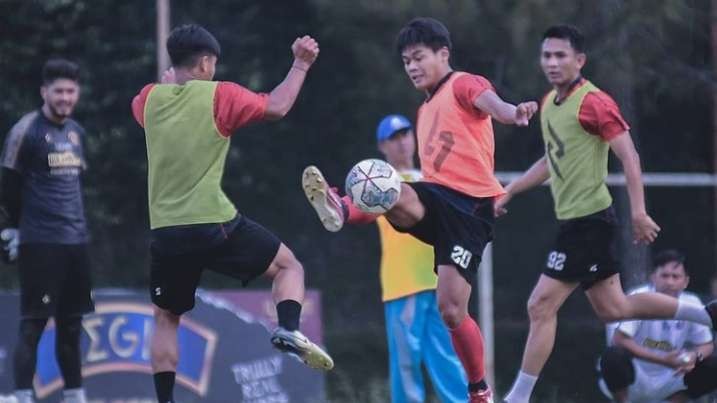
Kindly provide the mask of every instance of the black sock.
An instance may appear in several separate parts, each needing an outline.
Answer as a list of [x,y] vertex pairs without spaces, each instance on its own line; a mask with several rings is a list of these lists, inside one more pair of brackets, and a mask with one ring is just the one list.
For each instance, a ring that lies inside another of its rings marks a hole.
[[173,403],[173,389],[175,381],[175,377],[176,373],[167,371],[168,372],[160,372],[154,374],[154,380],[155,388],[158,400],[159,403]]
[[475,383],[469,383],[468,387],[469,391],[469,392],[473,393],[484,390],[488,389],[488,386],[484,380],[480,380],[479,382]]
[[81,316],[74,316],[70,317],[56,317],[56,343],[55,350],[57,362],[64,380],[64,389],[77,389],[82,387],[81,361],[80,338],[82,329]]
[[285,300],[278,303],[276,307],[279,326],[287,330],[292,331],[299,329],[300,316],[302,307],[299,302],[292,300]]
[[31,389],[33,384],[33,377],[36,369],[37,351],[37,347],[45,326],[47,319],[22,319],[19,328],[19,333],[14,355],[14,368],[15,390],[22,390]]

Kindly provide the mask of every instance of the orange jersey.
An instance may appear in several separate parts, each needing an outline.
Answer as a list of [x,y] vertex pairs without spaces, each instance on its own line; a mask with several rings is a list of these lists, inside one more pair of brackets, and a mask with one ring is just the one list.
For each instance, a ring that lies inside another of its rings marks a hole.
[[473,106],[473,102],[484,90],[493,90],[492,85],[483,77],[455,71],[418,110],[417,127],[418,150],[424,181],[442,185],[474,197],[493,197],[503,194],[504,190],[494,175],[494,135],[491,117]]

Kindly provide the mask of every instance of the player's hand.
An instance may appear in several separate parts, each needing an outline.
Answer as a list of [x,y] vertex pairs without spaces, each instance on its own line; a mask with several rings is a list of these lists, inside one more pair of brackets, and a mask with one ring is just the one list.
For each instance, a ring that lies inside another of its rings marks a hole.
[[538,110],[538,105],[536,101],[532,101],[520,103],[516,106],[515,115],[515,124],[518,126],[528,126],[529,122],[532,117]]
[[649,215],[643,213],[641,214],[633,215],[632,219],[633,241],[635,244],[639,243],[650,244],[656,239],[658,234],[661,229],[652,219]]
[[316,40],[307,35],[295,40],[291,47],[295,60],[293,66],[299,69],[307,71],[317,58],[319,53],[319,46]]
[[176,84],[176,76],[175,71],[172,66],[170,68],[164,71],[161,77],[160,82],[160,83],[165,84]]
[[671,352],[668,356],[669,360],[673,362],[673,365],[671,365],[675,370],[673,374],[675,376],[682,376],[689,372],[693,370],[696,365],[697,361],[697,353],[693,351],[678,351],[680,350]]
[[3,245],[3,258],[7,263],[11,263],[17,260],[19,253],[20,234],[18,229],[14,228],[4,228],[0,233],[0,239]]
[[494,214],[496,218],[504,215],[509,212],[505,206],[508,204],[512,197],[511,193],[506,193],[496,199],[493,206]]

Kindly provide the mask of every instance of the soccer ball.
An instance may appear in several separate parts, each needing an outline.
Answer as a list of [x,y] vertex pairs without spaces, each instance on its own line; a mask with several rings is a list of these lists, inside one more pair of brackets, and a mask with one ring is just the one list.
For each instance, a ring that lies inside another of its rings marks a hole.
[[355,205],[361,210],[368,213],[376,213],[380,214],[384,213],[393,207],[399,199],[402,179],[398,173],[391,165],[384,161],[376,159],[367,159],[356,164],[349,172],[346,179],[345,188],[346,193]]

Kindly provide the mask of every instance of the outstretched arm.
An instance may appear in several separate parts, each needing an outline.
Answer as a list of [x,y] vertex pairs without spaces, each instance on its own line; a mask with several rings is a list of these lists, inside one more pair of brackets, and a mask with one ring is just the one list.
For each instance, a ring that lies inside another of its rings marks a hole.
[[713,350],[713,345],[711,341],[707,343],[695,346],[692,350],[676,350],[664,355],[658,354],[649,349],[644,347],[636,342],[633,338],[618,329],[614,334],[613,339],[614,345],[624,348],[636,357],[644,360],[675,369],[677,374],[684,374],[691,371],[695,366],[700,358],[710,356]]
[[642,175],[639,156],[628,132],[625,132],[609,141],[610,148],[621,161],[625,175],[628,193],[630,201],[632,222],[633,235],[635,243],[640,242],[649,243],[653,242],[656,238],[660,228],[646,212]]
[[286,115],[292,107],[303,85],[307,72],[318,56],[319,52],[319,47],[317,42],[309,36],[306,36],[296,39],[291,48],[294,55],[294,61],[286,77],[269,95],[267,106],[264,116],[266,120],[276,120],[280,119]]
[[520,177],[509,184],[506,188],[506,194],[499,198],[494,205],[494,211],[496,216],[500,216],[508,212],[505,207],[512,197],[527,190],[540,185],[550,178],[546,157],[544,156],[538,160]]
[[489,114],[498,121],[504,124],[514,124],[520,126],[527,126],[532,116],[537,112],[538,108],[537,102],[533,101],[526,102],[515,105],[505,102],[492,90],[487,90],[475,99],[474,104],[475,107]]
[[634,356],[641,359],[654,363],[672,368],[678,368],[681,364],[678,358],[680,351],[674,351],[666,355],[661,355],[656,353],[651,350],[640,345],[631,337],[618,329],[615,332],[613,336],[613,342],[615,346],[621,347],[629,351]]

